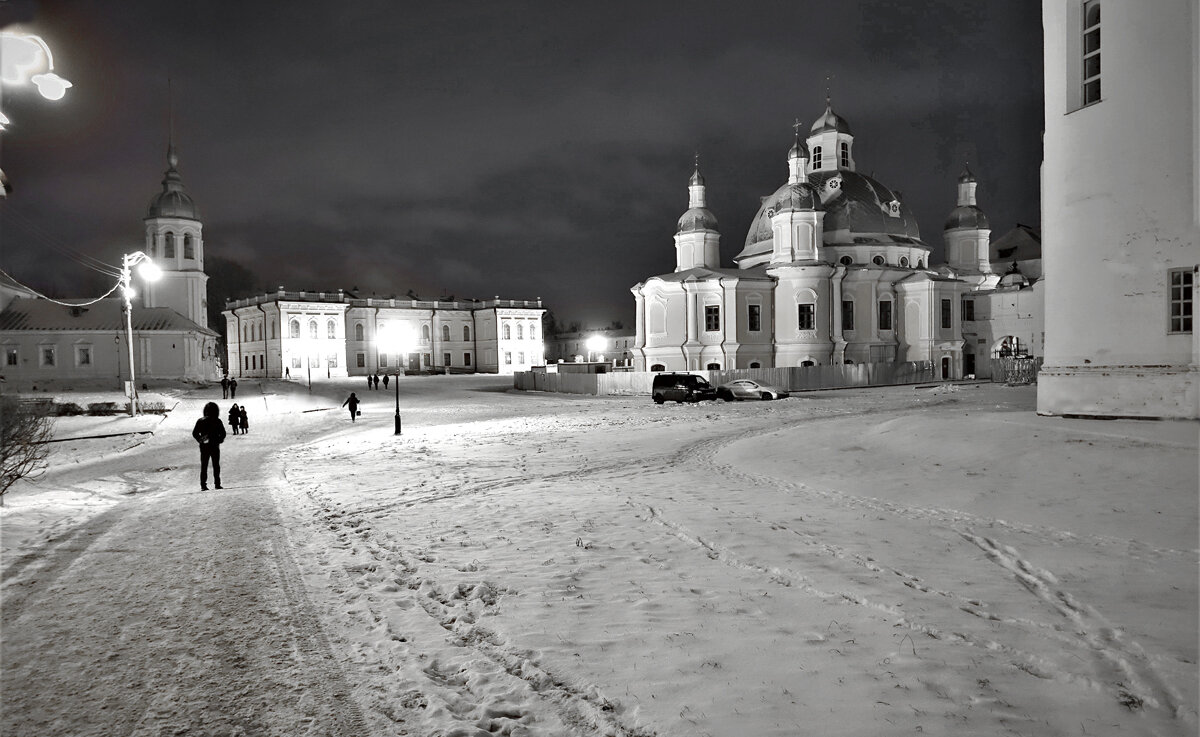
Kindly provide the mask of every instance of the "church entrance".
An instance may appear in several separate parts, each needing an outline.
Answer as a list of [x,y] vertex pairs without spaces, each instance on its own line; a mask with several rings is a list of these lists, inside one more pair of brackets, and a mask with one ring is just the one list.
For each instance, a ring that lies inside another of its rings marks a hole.
[[964,377],[971,377],[973,378],[976,372],[975,361],[975,357],[973,353],[968,352],[963,354],[963,369]]
[[951,368],[951,359],[948,357],[943,357],[941,361],[941,378],[945,380],[950,378]]

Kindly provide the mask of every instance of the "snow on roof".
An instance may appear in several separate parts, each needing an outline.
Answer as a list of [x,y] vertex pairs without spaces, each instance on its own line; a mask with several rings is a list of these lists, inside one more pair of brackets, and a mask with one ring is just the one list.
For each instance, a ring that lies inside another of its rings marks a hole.
[[[123,299],[117,298],[104,299],[86,306],[66,306],[44,299],[16,298],[0,314],[0,331],[105,331],[124,330]],[[138,331],[174,331],[197,332],[216,335],[214,331],[201,326],[168,307],[145,308],[134,305],[132,315],[132,328]]]

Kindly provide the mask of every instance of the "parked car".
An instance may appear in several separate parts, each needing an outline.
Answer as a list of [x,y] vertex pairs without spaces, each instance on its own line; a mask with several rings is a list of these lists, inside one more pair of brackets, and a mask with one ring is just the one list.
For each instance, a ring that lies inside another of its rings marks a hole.
[[685,401],[692,402],[698,402],[702,400],[715,399],[717,395],[714,387],[702,377],[693,374],[681,373],[661,373],[654,376],[652,388],[652,397],[655,403],[661,404],[666,401],[671,400],[680,403]]
[[749,379],[740,379],[720,385],[716,391],[717,398],[727,401],[750,399],[758,399],[765,400],[780,399],[790,397],[789,392],[779,387],[760,383]]

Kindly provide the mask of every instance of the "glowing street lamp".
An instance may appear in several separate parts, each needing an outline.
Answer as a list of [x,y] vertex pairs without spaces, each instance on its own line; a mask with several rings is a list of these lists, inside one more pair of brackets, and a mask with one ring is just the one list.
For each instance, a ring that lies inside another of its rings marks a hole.
[[586,340],[586,347],[588,351],[588,359],[590,363],[593,358],[593,354],[600,353],[604,351],[607,345],[607,340],[604,336],[598,335],[593,335]]
[[377,339],[378,343],[377,349],[395,357],[397,371],[395,383],[396,389],[396,400],[394,423],[394,435],[400,435],[402,431],[402,425],[399,404],[400,369],[402,357],[406,357],[411,348],[416,342],[412,331],[393,322],[385,327],[379,334]]
[[[43,97],[49,100],[59,100],[64,96],[66,91],[73,84],[54,72],[53,56],[49,47],[43,39],[36,35],[6,31],[0,33],[0,85],[20,85],[31,82]],[[0,113],[0,131],[9,121],[7,117]]]
[[120,282],[124,299],[130,370],[130,417],[135,416],[138,412],[132,325],[132,299],[136,294],[132,286],[132,267],[138,265],[139,276],[146,281],[156,281],[162,277],[161,269],[142,250],[129,254],[123,255]]

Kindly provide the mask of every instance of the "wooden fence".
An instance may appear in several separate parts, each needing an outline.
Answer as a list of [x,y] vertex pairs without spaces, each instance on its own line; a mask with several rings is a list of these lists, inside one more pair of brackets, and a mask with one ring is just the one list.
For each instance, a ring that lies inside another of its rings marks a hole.
[[[747,378],[795,392],[843,388],[913,384],[937,381],[932,362],[884,362],[867,364],[824,365],[820,366],[687,372],[703,376],[716,385],[743,378]],[[519,390],[598,395],[649,395],[656,372],[618,372],[598,374],[570,373],[552,373],[531,371],[514,373],[514,388]]]

